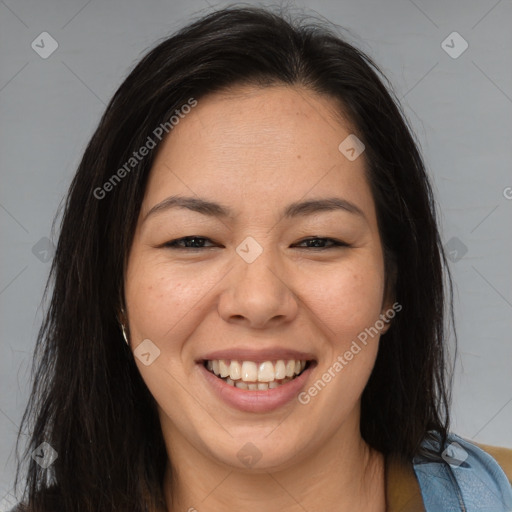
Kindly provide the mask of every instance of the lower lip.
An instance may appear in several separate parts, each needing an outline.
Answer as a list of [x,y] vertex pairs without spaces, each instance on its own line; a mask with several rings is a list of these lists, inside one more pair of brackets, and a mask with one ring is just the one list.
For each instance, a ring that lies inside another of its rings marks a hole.
[[298,396],[301,390],[304,386],[312,370],[312,366],[308,367],[297,377],[290,381],[275,388],[267,390],[244,390],[228,384],[205,368],[202,363],[197,363],[202,374],[213,390],[225,403],[237,409],[247,412],[259,413],[272,411],[286,404]]

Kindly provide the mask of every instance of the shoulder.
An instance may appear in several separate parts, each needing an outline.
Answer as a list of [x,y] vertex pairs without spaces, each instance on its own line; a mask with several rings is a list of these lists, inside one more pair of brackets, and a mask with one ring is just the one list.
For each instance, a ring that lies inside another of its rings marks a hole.
[[505,474],[510,484],[512,485],[512,448],[502,447],[484,444],[473,441],[467,441],[469,442],[488,454],[496,461]]
[[[442,459],[433,459],[425,455],[419,455],[415,457],[413,462],[414,470],[420,486],[421,492],[427,511],[449,505],[450,509],[459,511],[462,503],[466,511],[481,510],[503,511],[512,509],[511,461],[512,449],[479,444],[450,432],[442,453]],[[440,437],[432,435],[421,444],[426,449],[438,449]],[[493,455],[499,458],[499,462]]]

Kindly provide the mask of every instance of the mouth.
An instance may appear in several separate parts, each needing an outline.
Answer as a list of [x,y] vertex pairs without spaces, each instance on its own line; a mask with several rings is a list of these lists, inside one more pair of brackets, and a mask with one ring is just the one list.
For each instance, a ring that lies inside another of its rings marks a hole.
[[261,361],[259,362],[247,360],[213,359],[203,360],[203,365],[205,369],[228,385],[242,390],[253,391],[266,391],[278,388],[283,385],[294,380],[300,376],[316,363],[314,360],[297,359],[284,359]]
[[313,377],[313,372],[318,363],[316,354],[312,352],[303,352],[285,347],[277,346],[257,349],[243,347],[235,347],[212,351],[195,360],[205,395],[213,397],[231,408],[250,413],[272,413],[284,406],[290,406],[302,390]]

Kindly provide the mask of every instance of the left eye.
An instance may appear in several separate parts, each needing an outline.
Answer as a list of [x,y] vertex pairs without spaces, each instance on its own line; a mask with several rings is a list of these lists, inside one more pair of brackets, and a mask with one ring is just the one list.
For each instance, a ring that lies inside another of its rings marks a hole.
[[[164,247],[174,249],[196,249],[209,248],[204,246],[204,241],[208,241],[211,242],[211,240],[205,237],[195,236],[189,236],[169,241],[163,245]],[[330,238],[320,237],[313,237],[302,241],[295,245],[297,245],[306,243],[315,242],[315,245],[303,248],[322,250],[338,247],[348,247],[349,245],[344,242]],[[321,244],[330,243],[331,245],[327,247],[317,245],[319,240]],[[180,244],[193,244],[193,246],[183,246]]]
[[[344,242],[330,238],[320,237],[313,237],[315,238],[310,238],[302,241],[301,244],[304,243],[315,242],[315,245],[311,247],[306,247],[313,249],[329,249],[337,247],[348,247],[348,245]],[[331,245],[328,247],[317,246],[317,241],[321,241],[321,243],[329,242]]]

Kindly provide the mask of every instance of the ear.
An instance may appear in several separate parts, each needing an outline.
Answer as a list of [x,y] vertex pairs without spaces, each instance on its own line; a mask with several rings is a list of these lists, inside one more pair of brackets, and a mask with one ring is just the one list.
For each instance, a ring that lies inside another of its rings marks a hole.
[[[380,331],[381,333],[381,335],[385,334],[389,329],[391,326],[392,319],[384,319],[383,321],[385,325],[384,326]],[[389,309],[386,309],[381,313],[382,317],[386,317],[386,316],[385,312]]]

